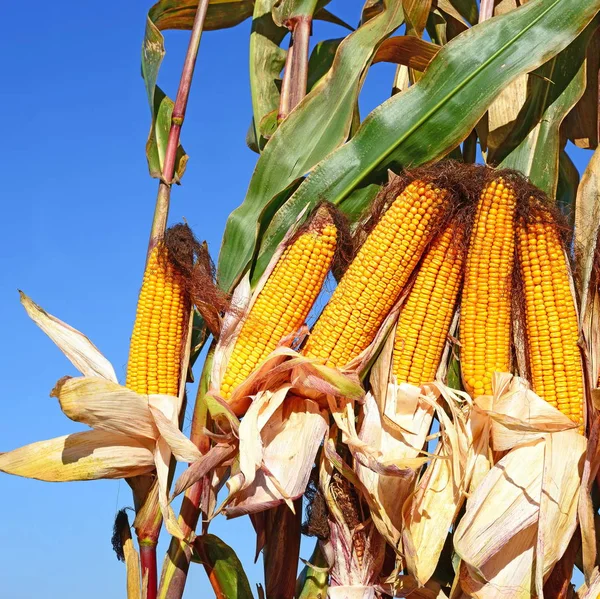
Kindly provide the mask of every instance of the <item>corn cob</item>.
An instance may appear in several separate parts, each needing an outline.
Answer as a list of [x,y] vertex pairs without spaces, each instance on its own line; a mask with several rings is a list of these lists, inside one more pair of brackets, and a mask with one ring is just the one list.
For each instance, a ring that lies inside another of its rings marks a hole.
[[495,371],[506,372],[510,371],[511,355],[511,281],[514,258],[514,220],[516,201],[513,189],[500,178],[489,184],[482,194],[477,209],[466,262],[460,326],[462,376],[466,389],[474,396],[492,393],[492,376]]
[[445,191],[420,181],[413,181],[396,199],[369,235],[347,270],[313,329],[304,350],[305,356],[317,358],[330,366],[344,366],[363,351],[373,340],[380,326],[399,296],[431,237],[441,211],[441,205],[446,195]]
[[229,398],[233,389],[246,379],[249,375],[276,347],[282,338],[297,331],[305,321],[321,289],[331,265],[336,248],[337,229],[327,209],[322,208],[317,213],[308,229],[302,233],[284,251],[259,294],[242,327],[229,360],[221,385],[221,394],[225,399]]
[[527,226],[519,224],[517,232],[520,273],[525,294],[526,339],[533,390],[557,409],[579,424],[583,424],[583,375],[578,343],[579,332],[577,315],[570,284],[567,263],[559,233],[548,215],[539,215],[535,222]]
[[164,254],[164,247],[161,241],[152,251],[148,260],[139,297],[135,322],[131,340],[126,382],[128,388],[141,394],[165,394],[177,396],[179,390],[182,347],[185,329],[189,316],[189,303],[182,278]]
[[462,279],[464,262],[464,254],[457,242],[461,233],[461,227],[452,223],[433,241],[424,258],[412,287],[400,313],[396,333],[393,356],[393,371],[398,381],[417,385],[434,379],[441,358],[454,311]]

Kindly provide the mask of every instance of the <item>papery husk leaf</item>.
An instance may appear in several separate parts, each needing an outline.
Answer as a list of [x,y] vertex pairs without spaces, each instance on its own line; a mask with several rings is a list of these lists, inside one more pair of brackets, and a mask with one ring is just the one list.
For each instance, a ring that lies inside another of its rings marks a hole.
[[581,548],[584,574],[587,582],[591,580],[597,560],[598,553],[595,516],[596,512],[592,499],[592,488],[600,467],[600,419],[595,412],[589,434],[579,497],[578,514],[581,533]]
[[25,294],[25,293],[19,291],[21,302],[27,313],[36,324],[45,332],[72,363],[84,376],[99,377],[117,383],[117,377],[111,364],[85,335],[48,313],[35,303]]
[[[384,414],[403,430],[404,434],[393,430],[382,420],[375,398],[370,393],[366,396],[363,411],[364,416],[359,436],[361,440],[381,453],[379,461],[385,465],[406,465],[406,460],[420,456],[431,425],[433,410],[430,406],[419,401],[421,389],[407,385],[397,386],[391,383],[384,402]],[[372,514],[373,520],[379,531],[393,547],[398,547],[401,538],[402,522],[402,505],[413,488],[420,465],[429,458],[421,457],[412,470],[405,470],[405,476],[387,476],[357,462],[355,466],[359,478],[374,497],[380,507],[380,511]]]
[[533,392],[525,380],[507,373],[494,373],[492,384],[494,396],[490,408],[489,399],[484,397],[476,399],[476,405],[492,419],[492,443],[495,451],[506,451],[520,444],[527,443],[540,438],[545,434],[576,428],[578,425]]
[[461,519],[454,536],[454,548],[464,562],[461,571],[461,588],[477,597],[528,597],[541,592],[543,582],[565,551],[577,525],[577,506],[585,439],[575,431],[564,431],[547,435],[530,443],[516,447],[497,463],[468,500],[465,516]]
[[0,470],[9,474],[51,482],[61,482],[85,480],[124,478],[144,474],[152,471],[154,467],[153,453],[148,446],[137,440],[125,435],[98,430],[93,430],[33,443],[0,455]]
[[195,483],[201,479],[214,469],[219,466],[224,462],[233,457],[237,451],[237,447],[234,445],[216,444],[209,451],[198,460],[191,464],[181,475],[177,481],[174,490],[172,499],[185,491]]
[[71,419],[97,429],[104,430],[154,442],[158,438],[159,433],[149,408],[147,399],[128,389],[116,383],[96,377],[62,378],[50,394],[59,400],[60,406],[65,415]]
[[161,436],[167,444],[176,460],[182,462],[193,462],[201,458],[202,454],[198,449],[179,429],[172,421],[166,417],[164,413],[154,406],[150,405],[150,410]]
[[455,484],[450,451],[444,442],[440,441],[435,453],[436,457],[428,466],[420,481],[414,494],[405,501],[402,511],[404,528],[402,534],[403,548],[408,570],[421,584],[425,584],[433,575],[443,548],[448,531],[463,502],[463,490]]
[[600,572],[597,566],[593,572],[590,581],[586,583],[577,591],[577,595],[578,599],[597,599],[600,594]]
[[375,587],[371,586],[360,586],[337,586],[328,588],[328,595],[329,599],[375,599]]
[[[245,472],[255,463],[257,467],[254,473],[249,472],[240,490],[231,497],[231,502],[225,509],[226,516],[231,517],[263,510],[300,497],[305,491],[318,449],[327,431],[327,421],[314,401],[289,394],[284,400],[275,400],[275,409],[268,409],[268,420],[254,424],[254,430],[248,432],[248,441],[245,437],[246,433],[244,426],[247,415],[240,428],[240,471]],[[244,453],[247,446],[254,447],[248,451],[252,458],[245,458]],[[257,432],[261,435],[257,440],[255,436]],[[246,465],[241,465],[243,459]]]

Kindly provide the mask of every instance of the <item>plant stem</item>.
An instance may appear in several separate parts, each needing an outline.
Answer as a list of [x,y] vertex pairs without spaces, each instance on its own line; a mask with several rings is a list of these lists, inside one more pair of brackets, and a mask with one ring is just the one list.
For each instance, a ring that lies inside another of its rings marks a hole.
[[143,586],[145,585],[147,589],[147,593],[145,599],[156,599],[157,579],[157,570],[156,547],[156,543],[151,544],[140,544],[140,561],[141,565]]
[[302,16],[294,19],[291,24],[292,40],[288,52],[284,73],[278,117],[279,121],[284,120],[306,94],[307,86],[309,41],[311,33],[312,21],[311,16]]
[[[171,123],[161,178],[158,189],[147,255],[147,259],[152,250],[164,235],[167,224],[169,210],[171,190],[175,173],[177,153],[181,130],[185,117],[188,100],[209,0],[199,0],[180,80],[171,118]],[[140,543],[140,557],[142,568],[142,574],[147,580],[147,592],[146,599],[157,599],[157,570],[156,543],[148,544]],[[157,538],[162,524],[162,519],[158,519],[156,534]]]
[[181,76],[178,90],[173,109],[161,180],[159,185],[150,237],[148,254],[163,236],[165,232],[169,210],[171,188],[175,172],[177,152],[181,130],[184,120],[193,76],[209,0],[199,0],[194,22]]

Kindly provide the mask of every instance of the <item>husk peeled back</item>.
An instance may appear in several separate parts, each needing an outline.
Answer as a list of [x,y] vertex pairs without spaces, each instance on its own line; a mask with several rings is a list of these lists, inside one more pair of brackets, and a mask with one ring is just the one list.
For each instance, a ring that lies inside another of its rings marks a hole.
[[59,381],[52,393],[59,401],[62,410],[69,418],[91,426],[93,430],[31,444],[0,455],[0,470],[11,474],[57,482],[106,478],[130,478],[156,470],[159,489],[159,502],[169,533],[183,539],[183,534],[168,503],[168,474],[171,455],[180,461],[195,461],[203,457],[195,445],[179,430],[178,421],[181,398],[167,395],[140,395],[118,384],[111,364],[83,334],[48,313],[21,292],[21,302],[29,315],[48,335],[84,377],[64,378]]
[[454,534],[454,549],[462,560],[458,576],[460,587],[468,595],[482,599],[497,597],[504,599],[521,598],[543,595],[543,582],[564,553],[577,526],[577,511],[587,440],[575,430],[576,425],[532,392],[523,380],[508,374],[496,374],[493,381],[494,393],[490,407],[490,398],[477,398],[475,408],[491,419],[491,445],[497,451],[507,452],[482,479],[467,502],[466,511]]

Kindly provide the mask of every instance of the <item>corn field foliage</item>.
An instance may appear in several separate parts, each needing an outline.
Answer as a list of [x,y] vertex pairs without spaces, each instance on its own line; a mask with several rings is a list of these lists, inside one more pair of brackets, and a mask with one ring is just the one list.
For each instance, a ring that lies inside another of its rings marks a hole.
[[[136,513],[118,512],[112,542],[124,565],[123,587],[129,599],[181,599],[189,568],[204,568],[216,597],[231,599],[370,599],[378,596],[435,599],[599,598],[598,522],[600,467],[600,184],[599,131],[600,0],[379,0],[355,1],[357,22],[349,25],[327,9],[328,0],[161,0],[149,9],[142,49],[142,75],[152,115],[146,151],[150,175],[158,180],[156,210],[131,341],[126,382],[119,383],[113,367],[88,338],[21,294],[23,308],[82,374],[59,379],[51,393],[66,416],[90,429],[0,453],[1,472],[56,482],[125,478],[131,489]],[[171,189],[186,173],[184,116],[195,62],[211,59],[199,52],[200,38],[251,20],[249,41],[252,119],[243,135],[257,162],[245,196],[227,220],[220,249],[207,247],[185,223],[166,229]],[[235,551],[209,531],[213,518],[251,518],[264,563],[264,586],[252,589]],[[179,87],[171,99],[158,85],[166,29],[192,31]],[[358,100],[370,66],[380,62],[397,64],[388,99],[366,116],[359,113]],[[581,179],[565,148],[568,142],[595,151]],[[315,18],[337,25],[340,37],[309,44]],[[180,427],[186,405],[194,413],[189,437]],[[313,555],[300,561],[301,535],[312,542]],[[159,535],[171,537],[167,555],[156,556]],[[196,397],[185,392],[193,378],[199,382]],[[318,303],[326,280],[334,292]],[[171,501],[184,495],[179,514]],[[176,461],[189,465],[176,477]]]

